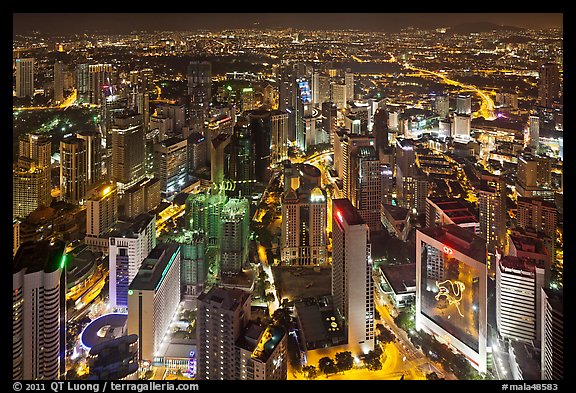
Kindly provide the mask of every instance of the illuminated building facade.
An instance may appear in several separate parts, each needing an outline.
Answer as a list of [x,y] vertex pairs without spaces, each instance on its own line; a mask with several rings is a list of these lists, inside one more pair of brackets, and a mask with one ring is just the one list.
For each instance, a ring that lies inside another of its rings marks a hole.
[[156,220],[154,215],[142,214],[132,221],[119,223],[110,234],[108,239],[109,243],[109,303],[111,308],[115,308],[121,310],[125,310],[128,306],[128,287],[136,275],[143,261],[156,245]]
[[84,199],[87,189],[88,169],[86,144],[84,140],[76,137],[69,137],[64,139],[60,143],[60,199],[73,204],[77,204]]
[[195,132],[190,135],[187,140],[188,152],[188,169],[190,176],[192,172],[205,166],[207,161],[207,149],[208,145],[207,140],[201,133]]
[[89,103],[93,104],[101,104],[105,95],[106,90],[111,89],[111,80],[113,69],[111,64],[96,64],[88,66]]
[[146,156],[145,141],[145,136],[140,115],[131,120],[126,119],[126,123],[122,123],[122,125],[115,124],[112,128],[111,133],[112,138],[111,146],[112,144],[111,179],[124,184],[129,184],[140,179],[145,173],[145,160]]
[[35,58],[21,58],[16,60],[16,97],[22,98],[23,97],[34,97],[34,68]]
[[511,256],[506,256],[499,259],[496,274],[496,317],[499,336],[504,338],[529,343],[540,342],[541,290],[545,285],[545,268],[543,262],[526,258],[522,258]]
[[57,380],[64,377],[65,371],[66,319],[66,281],[64,272],[66,257],[64,253],[65,245],[62,241],[51,242],[46,240],[35,242],[26,242],[21,245],[13,261],[12,311],[13,315],[12,331],[13,339],[13,372],[12,376],[14,380]]
[[102,178],[102,145],[101,134],[96,131],[82,131],[76,135],[76,137],[85,141],[87,162],[87,187],[91,187],[98,184]]
[[64,99],[64,66],[61,60],[54,63],[54,94],[53,98],[55,103],[62,103]]
[[239,352],[240,373],[239,380],[285,380],[287,377],[287,335],[284,328],[272,326],[265,327],[257,325],[253,322],[249,322],[236,345]]
[[465,356],[479,372],[486,372],[487,368],[486,346],[487,342],[487,285],[486,244],[485,240],[456,225],[449,225],[417,229],[416,235],[416,329],[425,331],[432,334],[440,341],[447,344]]
[[233,190],[231,194],[242,197],[251,195],[254,183],[256,182],[255,178],[254,145],[251,132],[246,119],[244,117],[240,117],[235,125],[234,130],[230,144],[230,158],[228,170],[228,175],[229,179],[233,184]]
[[332,204],[332,227],[333,231],[332,292],[334,305],[343,321],[347,334],[348,350],[358,355],[363,354],[374,349],[374,285],[372,275],[371,249],[368,226],[348,199],[333,199]]
[[118,218],[118,199],[116,185],[113,183],[106,183],[90,191],[86,199],[87,206],[86,213],[87,224],[86,235],[98,237],[111,228],[116,222]]
[[471,96],[468,94],[459,94],[456,99],[456,114],[465,115],[470,115],[471,113]]
[[228,274],[237,274],[241,272],[248,255],[248,243],[250,234],[249,225],[250,216],[249,215],[249,203],[247,199],[231,199],[222,207],[221,219],[222,231],[221,229],[220,264],[220,272],[225,275]]
[[197,352],[198,356],[197,371],[197,380],[240,380],[240,365],[236,343],[251,317],[251,297],[248,292],[238,289],[230,289],[214,286],[206,293],[201,294],[198,298],[197,317]]
[[558,63],[545,63],[540,66],[538,85],[538,97],[539,105],[543,107],[550,108],[554,107],[557,104],[560,97],[560,76]]
[[399,205],[404,208],[411,209],[415,207],[414,194],[414,178],[416,174],[416,155],[412,141],[397,139],[396,142],[396,179],[397,197]]
[[159,143],[154,145],[154,174],[160,181],[161,192],[167,195],[172,195],[180,191],[187,182],[188,178],[188,155],[187,140],[177,137],[166,139]]
[[352,204],[369,227],[371,231],[378,231],[382,229],[380,218],[380,206],[382,194],[382,182],[381,165],[374,146],[359,146],[352,151],[350,160],[351,168],[350,200]]
[[130,284],[128,291],[128,335],[137,334],[139,338],[139,349],[140,361],[146,361],[153,364],[163,351],[162,343],[165,335],[169,332],[171,322],[178,308],[180,301],[180,276],[181,248],[178,244],[160,243],[154,248],[142,262],[140,269]]

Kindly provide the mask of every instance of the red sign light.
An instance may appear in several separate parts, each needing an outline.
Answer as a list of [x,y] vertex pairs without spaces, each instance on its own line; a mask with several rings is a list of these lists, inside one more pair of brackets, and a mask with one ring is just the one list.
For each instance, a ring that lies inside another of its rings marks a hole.
[[443,247],[444,253],[451,255],[453,254],[453,250],[445,246]]

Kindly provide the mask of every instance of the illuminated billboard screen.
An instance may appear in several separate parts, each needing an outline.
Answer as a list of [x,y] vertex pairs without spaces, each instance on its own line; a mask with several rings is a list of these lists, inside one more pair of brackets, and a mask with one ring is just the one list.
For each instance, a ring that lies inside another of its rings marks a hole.
[[427,317],[477,353],[479,349],[479,281],[480,273],[477,269],[454,257],[452,248],[444,246],[439,249],[423,242],[421,260],[421,312]]
[[311,103],[311,93],[308,81],[301,81],[303,82],[299,82],[299,86],[300,96],[302,103],[307,104]]

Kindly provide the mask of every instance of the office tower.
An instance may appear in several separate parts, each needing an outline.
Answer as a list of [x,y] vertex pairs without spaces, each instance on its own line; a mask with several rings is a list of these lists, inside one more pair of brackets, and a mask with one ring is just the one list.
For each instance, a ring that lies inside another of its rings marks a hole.
[[142,214],[131,221],[117,225],[108,238],[109,244],[109,303],[111,308],[125,310],[128,306],[128,287],[136,275],[143,261],[156,245],[156,220],[154,215]]
[[101,134],[97,131],[82,131],[75,136],[80,139],[84,140],[87,152],[87,187],[89,188],[99,183],[102,178],[102,149]]
[[333,250],[332,273],[332,294],[335,307],[343,318],[347,335],[348,345],[347,349],[357,355],[364,354],[374,349],[374,286],[372,276],[372,267],[371,250],[368,227],[348,199],[334,199],[332,207]]
[[540,107],[552,108],[558,100],[560,96],[560,76],[558,64],[554,63],[545,63],[540,66],[538,86],[538,102]]
[[208,260],[206,256],[206,235],[200,231],[191,231],[184,229],[169,240],[175,241],[181,246],[181,274],[180,278],[181,290],[181,298],[184,300],[195,300],[203,291],[204,285],[206,281],[208,272]]
[[229,365],[240,365],[237,352],[236,343],[251,317],[251,297],[250,293],[237,289],[228,289],[215,286],[206,293],[201,294],[198,298],[197,317],[197,330],[198,334],[197,343],[198,362],[197,369],[197,380],[233,380],[240,379],[240,367],[233,367]]
[[435,96],[434,101],[434,106],[435,112],[441,117],[439,118],[444,118],[448,116],[449,112],[449,99],[448,95],[442,94]]
[[346,89],[346,102],[354,100],[354,74],[349,70],[351,69],[347,69],[345,73],[344,78]]
[[529,118],[529,143],[525,144],[532,148],[534,152],[537,152],[539,148],[539,117],[537,116],[532,116],[532,114]]
[[62,103],[64,100],[64,64],[60,61],[56,61],[54,64],[54,103]]
[[157,107],[158,114],[167,118],[171,120],[172,125],[172,129],[174,133],[178,134],[182,132],[182,128],[186,125],[185,122],[185,109],[184,105],[168,104],[164,104]]
[[188,165],[189,175],[191,175],[194,171],[206,166],[207,158],[207,139],[200,133],[194,132],[187,138],[188,154]]
[[415,209],[417,214],[425,214],[426,210],[426,199],[428,195],[429,186],[428,175],[419,167],[416,168],[416,173],[413,179],[414,193],[414,204],[413,208]]
[[504,338],[527,343],[540,342],[541,309],[541,290],[545,285],[545,268],[543,262],[530,259],[511,256],[500,257],[496,271],[496,317],[499,336]]
[[263,92],[263,103],[266,107],[266,108],[270,110],[274,110],[278,108],[278,93],[275,89],[271,84],[269,84],[264,87]]
[[171,195],[180,191],[187,182],[188,178],[188,166],[187,155],[188,151],[187,144],[187,140],[179,137],[173,137],[154,145],[154,176],[160,179],[161,185],[161,192],[167,195]]
[[248,243],[250,235],[249,225],[250,215],[248,199],[231,199],[223,206],[221,216],[222,234],[220,250],[221,251],[220,260],[220,272],[224,275],[232,275],[241,273],[248,256]]
[[252,192],[253,185],[256,181],[255,177],[254,146],[251,131],[245,118],[241,116],[235,126],[230,145],[230,159],[228,171],[229,179],[233,184],[233,195],[242,196],[249,196]]
[[[281,259],[284,265],[309,266],[317,266],[327,263],[327,252],[326,248],[327,242],[326,228],[327,224],[327,208],[325,192],[316,185],[307,186],[302,178],[297,180],[300,186],[293,189],[291,185],[282,195]],[[312,171],[319,176],[320,172],[317,168],[310,166],[302,166],[296,171],[304,173]],[[285,183],[288,175],[285,171]]]
[[149,130],[158,130],[159,134],[159,140],[162,141],[167,138],[169,138],[175,135],[173,131],[173,121],[165,115],[156,113],[150,117]]
[[480,223],[476,218],[474,213],[472,213],[462,199],[455,199],[448,197],[435,197],[433,198],[426,198],[426,227],[454,224],[466,229],[477,235],[480,235]]
[[13,318],[12,326],[13,344],[13,380],[56,380],[65,376],[66,317],[66,281],[63,272],[67,258],[64,253],[65,245],[63,241],[53,241],[44,240],[36,242],[26,242],[21,245],[13,260],[13,286],[12,290],[13,304],[12,308]]
[[451,127],[451,136],[456,139],[470,140],[471,115],[468,115],[455,113]]
[[326,101],[321,103],[322,123],[322,127],[327,134],[329,135],[330,141],[329,143],[333,145],[336,131],[337,121],[337,109],[336,105],[331,102]]
[[340,84],[332,83],[331,86],[331,97],[330,101],[336,105],[338,110],[345,109],[346,107],[346,84]]
[[134,124],[129,124],[123,122],[115,124],[111,130],[111,145],[112,149],[111,170],[111,179],[124,184],[129,184],[140,179],[145,173],[145,136],[141,122],[141,116],[136,116],[133,120],[129,120]]
[[107,183],[95,188],[88,193],[86,199],[86,236],[100,237],[103,233],[107,231],[117,222],[118,216],[118,198],[116,185],[113,182]]
[[381,203],[383,204],[392,205],[392,194],[395,192],[394,187],[394,181],[393,170],[390,164],[380,164],[380,171],[382,184],[382,188]]
[[518,227],[527,229],[530,228],[542,232],[547,236],[552,237],[556,237],[556,232],[558,217],[558,212],[554,203],[550,201],[546,201],[539,198],[531,198],[517,197],[517,208],[516,223]]
[[371,231],[377,231],[381,230],[380,214],[380,207],[382,191],[381,165],[374,147],[372,146],[358,146],[351,151],[350,190],[350,201]]
[[255,177],[258,182],[267,183],[271,176],[270,166],[272,123],[271,111],[261,110],[253,110],[245,114],[248,120],[254,147]]
[[485,240],[456,225],[447,225],[418,229],[416,233],[416,330],[422,329],[431,334],[439,341],[448,345],[466,357],[478,372],[486,372],[487,366],[486,346],[487,342],[487,285],[486,244]]
[[42,206],[49,206],[51,202],[50,190],[47,186],[47,181],[50,177],[45,175],[48,172],[38,167],[33,167],[29,169],[23,169],[16,167],[13,171],[12,196],[13,198],[13,218],[19,217],[23,218],[27,216],[33,211]]
[[314,136],[315,131],[310,129],[314,124],[312,121],[312,99],[309,79],[305,76],[301,76],[296,79],[297,87],[297,95],[295,107],[295,136],[296,146],[304,152],[309,144],[310,138],[315,139]]
[[63,139],[60,143],[60,199],[73,204],[79,203],[85,196],[87,188],[88,169],[87,160],[88,160],[87,153],[86,144],[84,140],[77,137],[70,137]]
[[287,159],[288,159],[288,115],[286,112],[276,111],[271,111],[271,144],[270,161],[273,165]]
[[231,135],[227,134],[220,134],[213,138],[210,144],[211,156],[211,180],[215,191],[222,188],[225,178],[225,171],[228,161],[226,157],[227,147],[230,143],[231,139]]
[[124,336],[97,344],[90,349],[88,357],[89,375],[88,379],[103,380],[136,380],[138,376],[138,352],[139,342],[137,334]]
[[50,192],[51,188],[50,166],[51,160],[51,143],[50,138],[42,135],[34,134],[27,134],[19,137],[19,148],[18,163],[15,167],[13,173],[13,217],[24,217],[37,208],[41,206],[49,206],[52,200]]
[[34,58],[21,58],[16,60],[16,95],[18,98],[27,97],[27,96],[33,98],[34,94],[34,65],[35,61]]
[[486,239],[487,243],[498,246],[502,248],[505,244],[507,211],[506,213],[506,185],[503,179],[496,177],[486,180],[482,180],[478,192],[478,201],[480,228],[480,236]]
[[212,70],[211,63],[205,61],[203,62],[193,61],[189,63],[187,70],[188,95],[191,96],[190,105],[190,125],[196,129],[200,129],[204,126],[204,122],[207,116],[211,99]]
[[320,106],[324,103],[330,101],[330,77],[324,73],[316,71],[313,75],[312,80],[312,101],[316,106]]
[[163,345],[163,341],[166,334],[171,333],[170,325],[180,303],[180,276],[181,248],[178,244],[160,243],[154,248],[142,262],[141,267],[129,286],[128,295],[128,335],[137,334],[139,338],[139,349],[140,361],[148,361],[151,365],[156,357],[163,356],[167,345]]
[[379,158],[381,158],[385,155],[388,150],[389,143],[388,128],[388,115],[385,109],[378,109],[374,115],[374,120],[372,128],[372,131],[375,137],[375,144],[376,152]]
[[356,175],[352,171],[352,154],[359,146],[374,146],[374,138],[371,136],[352,134],[345,134],[342,139],[341,146],[341,155],[339,160],[341,168],[339,174],[343,182],[343,195],[350,200],[352,199],[352,177]]
[[103,98],[109,94],[109,90],[111,87],[111,79],[113,70],[111,64],[96,64],[94,65],[89,65],[88,70],[89,99],[90,104],[103,104]]
[[542,303],[541,308],[542,315],[541,320],[541,380],[563,380],[563,368],[564,364],[563,359],[564,346],[563,335],[563,292],[544,288],[542,288],[541,299]]
[[517,171],[517,178],[515,186],[517,195],[521,197],[543,197],[549,199],[553,198],[553,192],[551,189],[551,162],[549,158],[537,156],[530,154],[522,154],[518,156]]
[[463,115],[471,115],[471,96],[468,94],[459,94],[456,99],[456,114]]
[[254,89],[252,87],[242,88],[241,99],[241,105],[242,111],[248,111],[252,110],[257,109],[255,106]]
[[77,98],[80,103],[86,103],[90,102],[90,96],[89,73],[89,64],[77,64],[75,72],[75,87],[77,91]]
[[412,141],[408,140],[396,140],[396,176],[397,198],[400,206],[410,209],[415,208],[414,195],[414,178],[416,174],[416,155]]
[[17,251],[20,246],[21,242],[20,233],[20,221],[16,219],[13,219],[13,257],[15,256]]
[[239,379],[244,380],[283,380],[287,379],[287,334],[284,328],[270,325],[269,327],[260,326],[251,321],[242,333],[236,345],[239,355],[239,359],[240,368]]
[[124,208],[123,213],[123,218],[132,219],[141,214],[152,210],[160,204],[161,200],[161,193],[160,180],[157,178],[151,178],[145,177],[132,186],[124,190],[122,204]]

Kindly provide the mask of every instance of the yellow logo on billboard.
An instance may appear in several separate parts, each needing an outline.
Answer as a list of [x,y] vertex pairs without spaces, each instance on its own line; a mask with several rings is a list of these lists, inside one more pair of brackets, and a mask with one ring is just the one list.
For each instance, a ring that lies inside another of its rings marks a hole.
[[465,286],[463,282],[457,281],[446,280],[441,282],[436,281],[436,286],[438,287],[439,291],[435,298],[438,302],[441,296],[444,296],[450,305],[455,305],[459,313],[462,318],[464,316],[459,308]]

